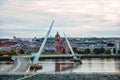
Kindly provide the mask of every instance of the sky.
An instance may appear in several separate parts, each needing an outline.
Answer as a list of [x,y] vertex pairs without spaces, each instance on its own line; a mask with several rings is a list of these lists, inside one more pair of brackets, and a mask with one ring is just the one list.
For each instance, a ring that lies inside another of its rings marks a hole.
[[0,0],[0,38],[13,38],[13,36],[15,36],[21,38],[29,38],[38,37],[36,38],[44,37],[46,34],[53,19],[55,22],[52,29],[52,30],[50,34],[51,37],[54,37],[57,32],[57,30],[62,37],[64,37],[63,32],[65,32],[68,37],[120,37],[120,0]]

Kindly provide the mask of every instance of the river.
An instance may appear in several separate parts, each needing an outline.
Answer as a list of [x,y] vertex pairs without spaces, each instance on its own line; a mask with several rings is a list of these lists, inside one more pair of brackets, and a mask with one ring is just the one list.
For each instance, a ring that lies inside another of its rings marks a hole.
[[[120,59],[116,58],[118,59],[111,58],[107,59],[109,58],[88,58],[90,59],[84,58],[86,59],[82,59],[82,64],[81,64],[77,62],[70,61],[70,59],[44,59],[40,60],[38,64],[42,66],[42,69],[41,70],[37,70],[37,72],[59,72],[68,73],[72,72],[81,73],[79,72],[84,73],[91,73],[95,72],[100,73],[120,73]],[[0,72],[5,72],[9,69],[7,68],[12,68],[12,65],[14,64],[0,64]]]
[[39,61],[39,66],[40,64],[43,68],[42,69],[37,71],[38,72],[72,72],[81,73],[79,72],[90,73],[96,72],[103,73],[119,73],[120,71],[120,59],[116,59],[112,58],[108,59],[104,58],[93,58],[89,59],[82,59],[82,64],[77,63],[79,62],[75,62],[68,60],[58,59],[60,60],[47,59]]

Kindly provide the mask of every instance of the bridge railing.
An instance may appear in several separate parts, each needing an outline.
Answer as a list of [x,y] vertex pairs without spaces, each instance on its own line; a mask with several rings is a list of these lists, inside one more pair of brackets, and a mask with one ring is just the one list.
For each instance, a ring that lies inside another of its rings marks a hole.
[[9,69],[9,71],[7,72],[12,73],[13,70],[18,66],[19,62],[17,58],[15,58],[13,67]]
[[25,62],[24,68],[22,68],[20,72],[28,72],[30,68],[30,63],[28,62],[29,60],[29,58],[24,58]]
[[13,70],[18,64],[17,60],[14,60],[14,64],[10,67],[5,66],[4,68],[0,70],[0,73],[3,73],[1,74],[6,73],[11,73]]

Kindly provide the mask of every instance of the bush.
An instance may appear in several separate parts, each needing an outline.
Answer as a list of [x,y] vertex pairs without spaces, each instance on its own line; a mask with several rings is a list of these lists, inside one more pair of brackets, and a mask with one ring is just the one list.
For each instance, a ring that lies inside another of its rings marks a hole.
[[76,53],[80,54],[84,54],[84,50],[80,50]]
[[29,50],[25,52],[25,54],[29,54],[28,55],[34,52],[30,50]]
[[44,51],[46,52],[42,52],[42,54],[48,55],[53,54],[58,54],[54,51]]
[[111,52],[110,48],[109,50],[108,48],[107,51],[106,49],[104,53],[106,54],[110,54]]
[[120,54],[120,48],[118,51],[118,54]]

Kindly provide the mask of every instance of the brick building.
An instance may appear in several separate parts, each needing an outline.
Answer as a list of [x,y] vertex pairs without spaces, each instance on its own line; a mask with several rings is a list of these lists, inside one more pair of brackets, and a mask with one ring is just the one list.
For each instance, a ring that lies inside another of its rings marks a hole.
[[16,42],[6,41],[0,41],[0,49],[3,55],[9,54],[7,53],[12,49],[10,48],[15,48],[16,50],[15,46],[17,43]]
[[[67,53],[65,54],[70,53],[70,50],[67,43],[66,43],[65,39],[61,39],[59,33],[57,31],[57,34],[55,36],[55,52],[60,53]],[[72,42],[74,41],[70,40],[70,44],[74,43]]]

